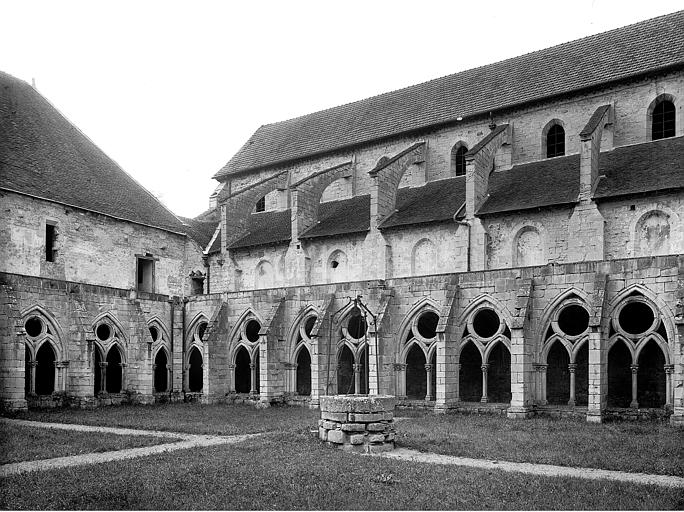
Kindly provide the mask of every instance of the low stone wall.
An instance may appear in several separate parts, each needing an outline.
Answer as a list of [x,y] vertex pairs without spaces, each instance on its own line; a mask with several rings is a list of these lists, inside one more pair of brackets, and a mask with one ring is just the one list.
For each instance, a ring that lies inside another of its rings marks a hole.
[[336,396],[324,396],[320,398],[321,419],[319,421],[319,438],[331,445],[344,449],[361,453],[375,453],[393,450],[395,445],[394,410],[396,403],[396,398],[392,396],[340,395]]

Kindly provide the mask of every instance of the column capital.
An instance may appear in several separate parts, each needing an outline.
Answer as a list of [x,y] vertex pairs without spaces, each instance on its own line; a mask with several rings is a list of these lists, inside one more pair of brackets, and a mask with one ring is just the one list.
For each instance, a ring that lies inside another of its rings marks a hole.
[[577,364],[576,363],[572,363],[568,364],[569,373],[575,373],[577,366]]
[[636,374],[638,371],[639,365],[637,364],[633,364],[629,366],[633,374]]
[[546,372],[548,366],[547,364],[543,364],[539,363],[541,364],[534,364],[533,366],[536,371],[541,372]]
[[428,372],[432,371],[434,367],[434,365],[432,364],[425,364],[425,370]]
[[394,363],[393,366],[393,370],[396,371],[402,371],[406,369],[407,368],[407,364],[403,363]]
[[353,370],[355,373],[360,372],[363,370],[363,365],[361,364],[355,364],[357,363],[353,364]]
[[107,368],[108,364],[108,362],[100,362],[99,364],[101,368]]
[[252,368],[252,370],[256,368],[257,365],[254,363],[250,363],[249,366],[251,370]]
[[664,369],[666,374],[670,374],[674,373],[674,364],[670,364],[668,365],[664,365]]
[[227,365],[228,369],[233,370],[235,369],[236,365],[232,363]]
[[36,368],[38,366],[38,362],[34,360],[33,360],[29,362],[29,366],[32,368]]
[[489,367],[489,364],[487,363],[481,365],[481,369],[483,372],[487,372]]

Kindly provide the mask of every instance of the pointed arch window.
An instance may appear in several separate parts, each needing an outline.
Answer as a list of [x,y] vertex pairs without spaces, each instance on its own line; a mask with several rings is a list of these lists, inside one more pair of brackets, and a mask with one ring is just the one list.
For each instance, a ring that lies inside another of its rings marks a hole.
[[546,157],[551,158],[565,155],[565,132],[563,127],[559,124],[554,124],[548,131],[546,135],[546,146],[547,152]]
[[676,110],[673,102],[668,100],[663,100],[657,104],[653,110],[652,117],[652,140],[656,140],[675,136],[675,120]]

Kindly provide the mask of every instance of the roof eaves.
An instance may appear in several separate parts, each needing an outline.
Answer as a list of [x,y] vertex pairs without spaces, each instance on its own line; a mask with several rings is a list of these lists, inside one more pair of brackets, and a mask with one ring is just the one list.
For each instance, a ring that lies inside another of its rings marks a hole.
[[[1,186],[0,185],[0,190],[18,194],[53,203],[101,215],[120,221],[157,229],[190,238],[186,232],[182,231],[175,231],[167,227],[145,223],[121,217],[115,216],[111,214],[64,202],[24,192]],[[182,223],[179,219],[179,224],[182,225]]]
[[537,210],[545,208],[555,207],[570,206],[578,204],[579,200],[574,200],[572,201],[562,201],[543,204],[520,207],[503,208],[501,209],[495,208],[491,210],[482,209],[474,214],[478,217],[482,217],[503,214],[507,214],[524,211]]

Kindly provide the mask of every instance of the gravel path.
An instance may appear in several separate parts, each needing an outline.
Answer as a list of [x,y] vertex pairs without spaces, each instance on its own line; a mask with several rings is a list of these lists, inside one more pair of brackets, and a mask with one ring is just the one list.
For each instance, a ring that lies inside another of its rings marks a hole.
[[0,465],[0,477],[4,477],[29,472],[49,470],[68,467],[109,462],[141,457],[178,450],[237,443],[260,434],[253,434],[228,436],[195,435],[183,433],[120,428],[100,427],[72,424],[48,423],[0,418],[0,424],[29,426],[39,428],[48,428],[86,432],[98,432],[108,434],[138,436],[149,436],[173,439],[177,441],[145,447],[61,457],[49,459],[14,463]]
[[568,467],[542,464],[522,463],[457,457],[430,453],[426,453],[402,448],[389,452],[380,453],[375,456],[426,463],[463,466],[484,469],[523,473],[544,476],[560,476],[596,480],[603,479],[640,484],[646,484],[680,488],[684,488],[684,478],[675,476],[644,474],[589,468]]

